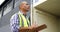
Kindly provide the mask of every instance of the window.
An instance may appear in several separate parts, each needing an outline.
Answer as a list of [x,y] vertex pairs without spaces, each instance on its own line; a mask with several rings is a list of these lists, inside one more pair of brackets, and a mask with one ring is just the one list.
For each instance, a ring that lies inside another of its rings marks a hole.
[[6,0],[0,0],[0,6],[4,1]]
[[13,6],[17,7],[20,3],[21,0],[15,0],[15,5]]
[[0,19],[2,14],[2,9],[0,12]]
[[13,2],[10,2],[9,5],[8,3],[6,7],[4,7],[4,12],[3,16],[10,12],[13,8],[12,9],[13,5]]

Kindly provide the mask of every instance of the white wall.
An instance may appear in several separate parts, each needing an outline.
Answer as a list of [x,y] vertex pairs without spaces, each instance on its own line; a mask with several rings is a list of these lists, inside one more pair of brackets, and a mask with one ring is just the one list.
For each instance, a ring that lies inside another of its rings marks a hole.
[[[46,24],[47,26],[47,28],[39,32],[58,32],[57,28],[58,30],[57,26],[58,28],[58,26],[56,17],[47,13],[40,11],[36,9],[33,9],[34,12],[33,13],[34,22],[35,20],[38,25]],[[37,10],[39,13],[36,13]]]

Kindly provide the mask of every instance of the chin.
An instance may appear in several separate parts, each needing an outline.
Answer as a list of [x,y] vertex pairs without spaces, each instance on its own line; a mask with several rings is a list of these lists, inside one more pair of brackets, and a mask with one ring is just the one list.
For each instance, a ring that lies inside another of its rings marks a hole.
[[28,12],[30,10],[25,10]]
[[29,9],[25,10],[28,11],[29,11]]

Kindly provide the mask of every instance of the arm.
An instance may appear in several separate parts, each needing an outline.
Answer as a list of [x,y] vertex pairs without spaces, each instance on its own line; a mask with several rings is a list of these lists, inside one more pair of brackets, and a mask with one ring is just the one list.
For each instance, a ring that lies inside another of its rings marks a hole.
[[19,30],[26,30],[33,29],[33,27],[29,26],[31,27],[20,27]]
[[36,27],[36,26],[33,25],[29,27],[20,27],[19,32],[27,32],[30,31],[28,32],[32,31],[34,32],[34,31]]
[[20,27],[19,32],[26,32],[33,29],[32,27]]
[[16,17],[18,16],[15,15],[14,14],[10,20],[11,31],[12,30],[14,32],[18,32],[19,26],[19,24]]
[[19,30],[27,30],[32,29],[37,27],[33,25],[29,27],[20,27]]

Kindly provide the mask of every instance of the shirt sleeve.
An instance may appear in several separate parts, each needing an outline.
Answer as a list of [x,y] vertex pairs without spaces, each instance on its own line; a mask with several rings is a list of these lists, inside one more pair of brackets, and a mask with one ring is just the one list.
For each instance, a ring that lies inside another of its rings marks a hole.
[[14,14],[10,20],[10,22],[11,30],[14,32],[18,32],[19,27],[19,23],[16,13],[15,16]]

